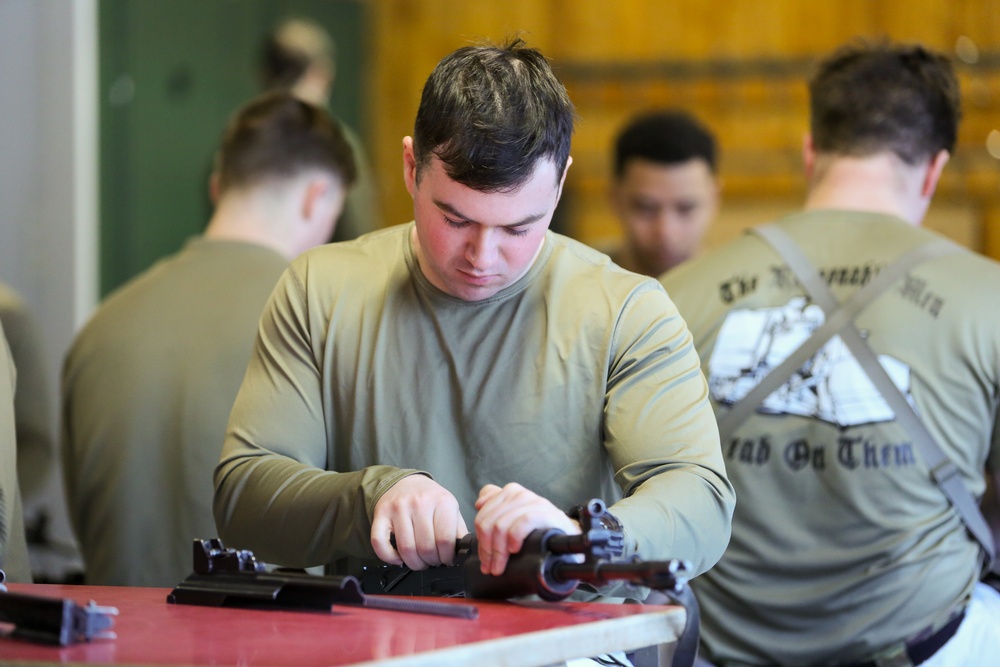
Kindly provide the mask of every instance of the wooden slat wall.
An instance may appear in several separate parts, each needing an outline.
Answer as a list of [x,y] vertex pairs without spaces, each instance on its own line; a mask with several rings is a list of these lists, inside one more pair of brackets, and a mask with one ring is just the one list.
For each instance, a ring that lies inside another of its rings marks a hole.
[[618,229],[606,201],[609,153],[615,131],[634,112],[654,106],[678,106],[690,109],[717,132],[722,152],[723,211],[708,244],[719,244],[746,226],[796,208],[804,193],[800,169],[801,142],[806,130],[806,78],[815,60],[855,37],[888,37],[900,41],[918,41],[951,54],[963,35],[979,48],[980,62],[960,65],[965,111],[958,150],[947,170],[927,224],[982,252],[1000,258],[1000,161],[985,152],[986,136],[1000,125],[1000,0],[846,0],[818,3],[795,0],[669,0],[415,0],[371,0],[373,67],[368,107],[372,110],[372,150],[389,223],[411,219],[412,207],[401,179],[401,137],[410,133],[423,82],[438,60],[456,47],[485,38],[498,40],[516,32],[549,56],[577,106],[579,121],[574,139],[574,164],[567,182],[568,223],[572,234],[589,243],[603,244],[617,239]]

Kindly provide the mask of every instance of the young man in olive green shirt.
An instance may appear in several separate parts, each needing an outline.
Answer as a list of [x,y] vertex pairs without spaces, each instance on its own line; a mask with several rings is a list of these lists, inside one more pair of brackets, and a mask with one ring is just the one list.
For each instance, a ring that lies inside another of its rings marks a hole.
[[217,207],[204,233],[109,296],[74,340],[63,368],[64,475],[71,520],[83,552],[87,584],[174,586],[192,571],[192,543],[216,536],[212,507],[212,476],[225,426],[249,356],[261,310],[278,278],[295,255],[328,239],[354,174],[349,145],[328,113],[285,93],[268,93],[253,100],[234,114],[223,137],[212,182]]
[[[701,604],[704,656],[719,665],[912,665],[932,654],[925,666],[994,665],[1000,652],[1000,595],[979,582],[983,551],[934,479],[913,435],[860,365],[839,332],[789,377],[721,443],[738,497],[731,544],[719,564],[692,584]],[[919,227],[956,141],[959,112],[958,81],[947,58],[918,46],[878,44],[845,48],[824,61],[810,84],[812,123],[804,153],[809,192],[804,209],[775,223],[798,246],[840,303],[845,303],[903,255],[939,237]],[[853,320],[887,373],[926,426],[974,499],[984,493],[984,465],[1000,465],[996,429],[1000,381],[1000,315],[995,304],[1000,265],[968,250],[958,250],[912,267]],[[756,234],[748,234],[665,275],[661,280],[691,326],[722,427],[728,430],[728,416],[754,386],[829,318],[806,294],[786,261]]]
[[725,473],[707,389],[686,325],[658,283],[614,266],[606,256],[547,230],[568,169],[574,110],[542,54],[517,42],[505,47],[463,47],[440,62],[425,87],[413,135],[403,140],[404,179],[414,202],[415,222],[307,253],[294,262],[277,287],[262,317],[260,334],[234,408],[216,476],[216,520],[225,543],[252,550],[265,561],[291,566],[315,566],[348,556],[421,567],[453,562],[456,538],[475,529],[484,572],[499,574],[528,533],[541,527],[579,533],[580,527],[564,511],[595,496],[603,497],[624,526],[627,553],[650,559],[689,558],[699,573],[714,564],[727,543],[734,498]]

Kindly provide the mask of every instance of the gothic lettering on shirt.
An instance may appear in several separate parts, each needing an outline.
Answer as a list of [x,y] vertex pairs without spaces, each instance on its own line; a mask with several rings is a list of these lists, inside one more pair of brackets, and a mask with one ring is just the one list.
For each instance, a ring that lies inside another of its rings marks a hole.
[[945,299],[928,288],[926,280],[907,274],[898,290],[900,295],[907,301],[915,305],[919,308],[929,313],[932,317],[937,318],[944,304]]
[[[839,468],[849,470],[873,470],[891,468],[906,468],[914,466],[918,462],[911,442],[883,443],[874,441],[863,435],[841,434],[835,443],[812,442],[798,436],[783,445],[781,459],[774,459],[793,471],[809,469],[821,472],[834,462]],[[757,467],[771,463],[772,436],[764,435],[755,438],[733,437],[726,448],[726,458],[728,462]],[[828,452],[835,452],[835,456],[828,456]]]
[[719,294],[721,299],[724,303],[729,304],[752,293],[757,289],[758,279],[756,274],[749,276],[734,276],[722,282],[719,286]]
[[838,267],[828,267],[820,270],[821,277],[831,286],[851,286],[862,287],[870,282],[878,273],[882,266],[869,262],[861,265]]
[[[852,286],[860,288],[866,285],[876,276],[883,266],[883,263],[867,262],[859,265],[824,267],[819,270],[821,278],[830,286]],[[787,265],[771,265],[770,271],[775,287],[779,289],[802,289],[795,275]]]

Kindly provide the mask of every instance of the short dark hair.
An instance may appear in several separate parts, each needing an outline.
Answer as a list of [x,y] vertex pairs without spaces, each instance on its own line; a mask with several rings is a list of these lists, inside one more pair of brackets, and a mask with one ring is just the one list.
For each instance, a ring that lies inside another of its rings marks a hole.
[[224,131],[215,166],[220,191],[253,185],[265,180],[290,178],[310,169],[324,170],[338,176],[345,188],[352,185],[357,175],[353,153],[337,121],[326,111],[302,101],[285,91],[271,91],[254,98],[233,115]]
[[541,158],[552,158],[560,178],[567,163],[574,120],[574,109],[563,84],[557,79],[545,57],[538,50],[527,48],[521,39],[515,39],[505,46],[481,45],[461,48],[440,61],[425,84],[416,117],[413,141],[418,176],[433,154],[441,160],[449,178],[475,190],[487,192],[516,190],[529,178]]
[[817,151],[863,157],[889,149],[908,164],[914,164],[943,150],[953,151],[956,142],[958,125],[961,115],[959,85],[950,59],[918,45],[896,45],[882,41],[877,43],[857,42],[840,48],[822,63],[809,84],[811,116],[810,120],[813,144]]
[[713,133],[689,113],[679,110],[657,110],[645,112],[633,117],[617,136],[615,143],[613,168],[615,177],[622,177],[628,159],[640,158],[667,165],[677,164],[700,158],[706,162],[713,173],[717,172],[717,145]]
[[334,67],[336,56],[336,45],[329,33],[318,23],[310,19],[299,17],[287,18],[274,28],[264,39],[260,49],[259,72],[263,89],[268,90],[276,88],[287,89],[293,87],[313,63],[321,59],[326,60],[330,68]]

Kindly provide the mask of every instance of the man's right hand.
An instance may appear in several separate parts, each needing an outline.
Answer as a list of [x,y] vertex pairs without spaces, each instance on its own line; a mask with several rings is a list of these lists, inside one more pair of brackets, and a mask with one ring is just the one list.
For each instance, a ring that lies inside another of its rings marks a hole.
[[[456,552],[456,540],[468,533],[456,499],[450,492],[426,475],[414,474],[399,480],[383,494],[375,505],[371,533],[371,542],[377,556],[384,562],[396,565],[405,565],[415,571],[431,566],[453,564]],[[395,549],[390,541],[394,538]]]

